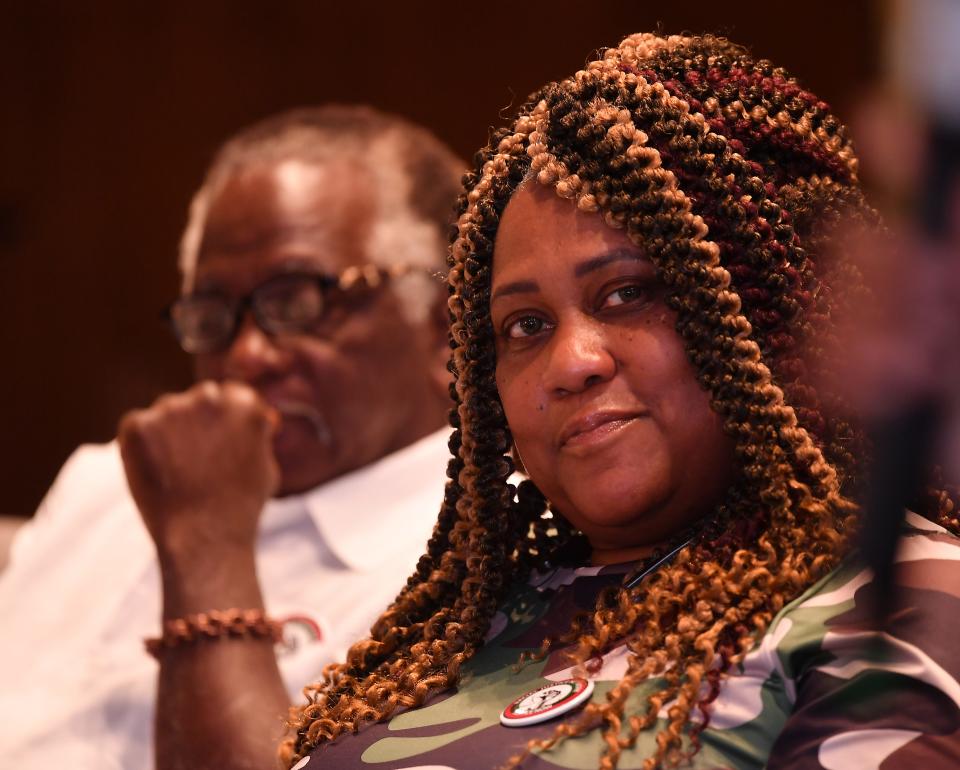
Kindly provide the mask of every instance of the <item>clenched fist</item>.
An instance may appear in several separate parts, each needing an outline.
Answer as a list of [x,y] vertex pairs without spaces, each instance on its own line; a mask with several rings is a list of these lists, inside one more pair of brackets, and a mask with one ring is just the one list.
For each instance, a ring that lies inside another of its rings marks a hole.
[[279,470],[272,451],[272,440],[278,417],[251,388],[241,384],[204,381],[182,393],[161,396],[150,408],[128,413],[120,422],[118,440],[130,490],[157,548],[160,560],[205,559],[233,549],[253,550],[260,512],[279,485]]

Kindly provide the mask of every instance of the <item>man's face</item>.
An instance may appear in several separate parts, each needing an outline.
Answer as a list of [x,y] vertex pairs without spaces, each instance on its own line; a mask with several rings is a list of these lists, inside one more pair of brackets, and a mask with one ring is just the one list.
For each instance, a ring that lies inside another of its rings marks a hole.
[[[252,386],[283,417],[273,447],[282,472],[280,495],[303,491],[375,460],[414,441],[442,424],[442,351],[429,327],[415,328],[403,316],[394,292],[386,287],[330,304],[314,333],[270,336],[257,326],[248,312],[241,321],[236,337],[225,351],[195,356],[197,379],[236,380]],[[348,267],[369,262],[366,245],[376,212],[376,194],[368,175],[355,165],[342,162],[318,165],[293,160],[273,165],[257,165],[237,170],[217,191],[211,203],[199,255],[193,291],[217,291],[238,300],[269,279],[291,272],[336,275]]]

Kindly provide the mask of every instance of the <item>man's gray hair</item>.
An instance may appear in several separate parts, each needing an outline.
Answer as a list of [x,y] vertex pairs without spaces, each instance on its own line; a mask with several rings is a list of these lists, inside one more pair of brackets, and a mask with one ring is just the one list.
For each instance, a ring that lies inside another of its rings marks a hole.
[[319,107],[298,109],[272,116],[238,133],[221,147],[210,166],[203,183],[191,201],[187,225],[181,238],[179,260],[183,293],[194,287],[195,273],[210,203],[227,179],[244,167],[276,164],[291,159],[319,165],[335,161],[354,162],[371,175],[376,191],[376,214],[365,248],[370,262],[387,267],[400,263],[424,267],[424,273],[414,272],[395,282],[406,318],[415,324],[426,319],[436,291],[425,271],[445,272],[446,247],[464,165],[442,142],[425,129],[399,117],[364,106],[328,105]]

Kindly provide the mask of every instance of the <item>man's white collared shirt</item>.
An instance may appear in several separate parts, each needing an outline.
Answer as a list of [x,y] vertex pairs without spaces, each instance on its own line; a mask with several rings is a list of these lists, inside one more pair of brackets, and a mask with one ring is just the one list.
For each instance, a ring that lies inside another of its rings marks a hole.
[[[67,760],[73,768],[144,770],[153,767],[153,717],[157,663],[144,652],[142,639],[159,633],[160,581],[153,547],[128,491],[116,444],[80,447],[68,460],[35,516],[14,541],[10,563],[0,579],[0,756],[5,767],[32,770]],[[299,700],[302,687],[317,679],[324,664],[342,658],[350,644],[367,634],[370,624],[399,592],[424,551],[443,498],[449,429],[444,429],[368,466],[298,496],[270,501],[261,519],[256,565],[269,615],[287,621],[277,657],[291,700]]]

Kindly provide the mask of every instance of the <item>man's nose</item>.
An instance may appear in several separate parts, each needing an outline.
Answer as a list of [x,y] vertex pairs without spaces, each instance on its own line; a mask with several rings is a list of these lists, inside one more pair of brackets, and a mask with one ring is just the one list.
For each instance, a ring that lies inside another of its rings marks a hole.
[[548,347],[548,358],[545,381],[548,392],[560,396],[579,393],[595,385],[608,381],[617,373],[617,362],[609,347],[607,336],[603,324],[585,316],[570,320],[560,321],[554,331]]
[[275,344],[274,340],[261,329],[252,317],[251,313],[247,311],[242,318],[235,337],[225,354],[224,373],[228,379],[234,379],[249,383],[255,383],[263,377],[275,373],[284,366],[287,354]]

